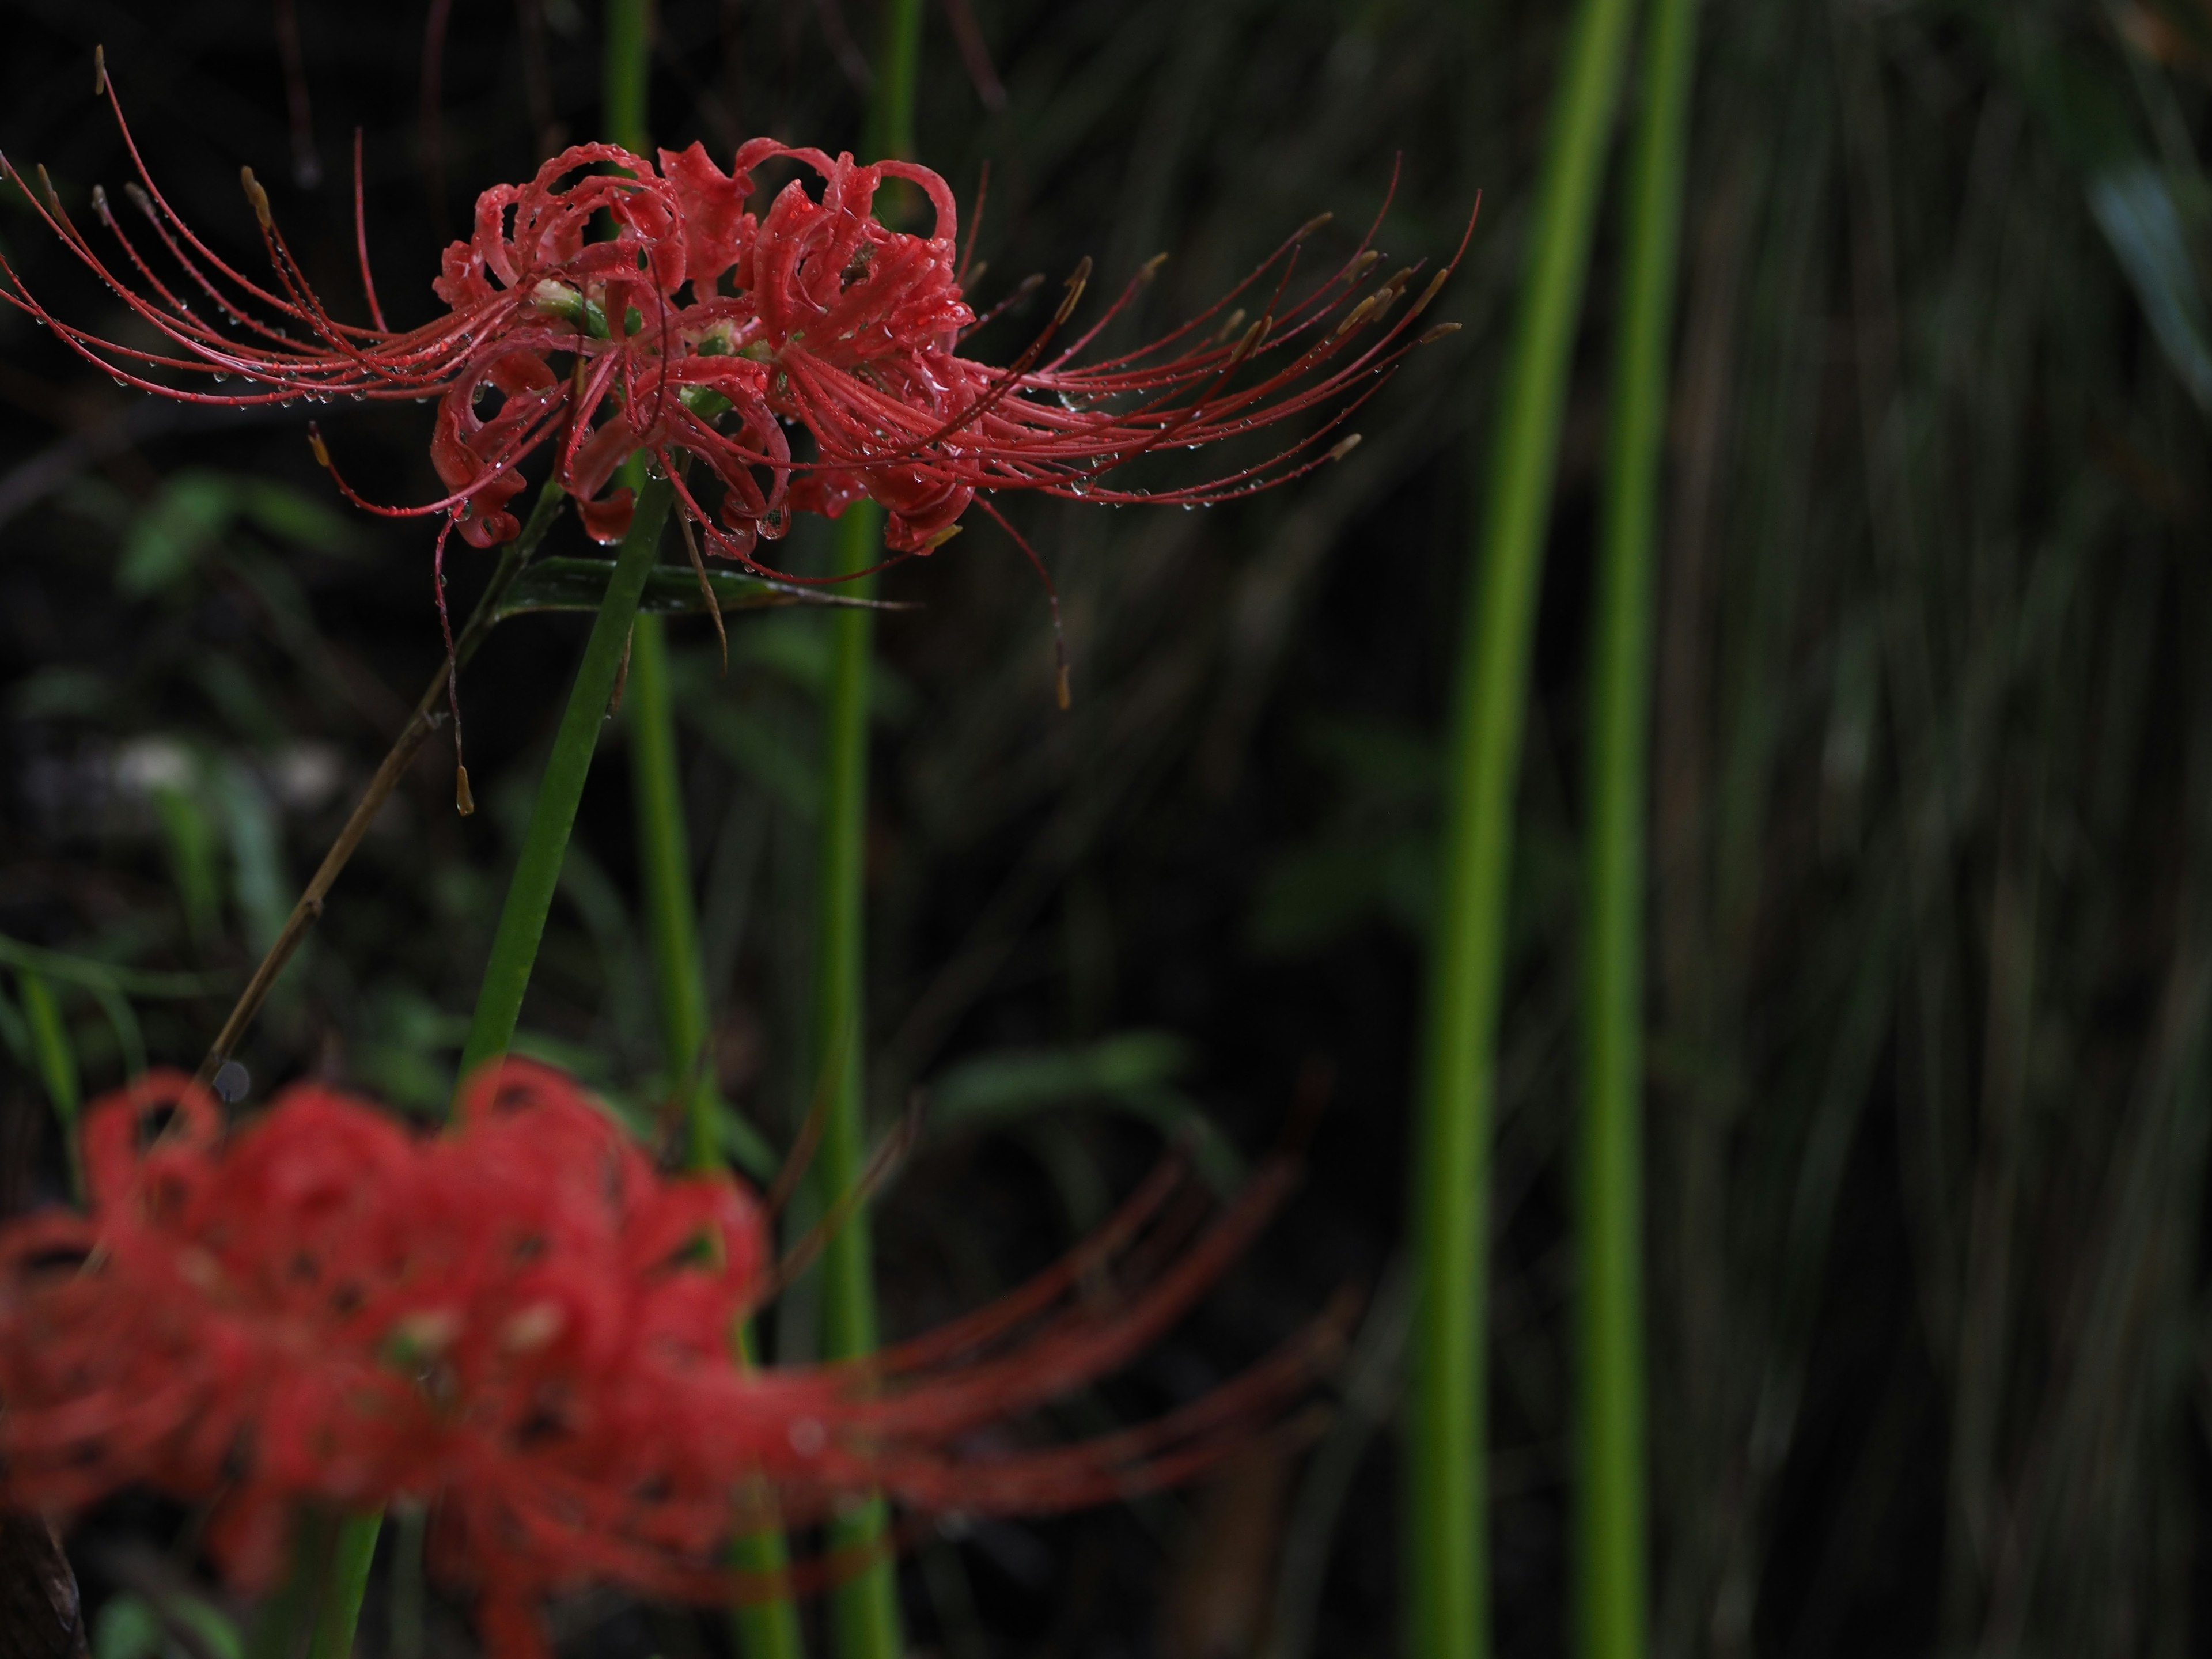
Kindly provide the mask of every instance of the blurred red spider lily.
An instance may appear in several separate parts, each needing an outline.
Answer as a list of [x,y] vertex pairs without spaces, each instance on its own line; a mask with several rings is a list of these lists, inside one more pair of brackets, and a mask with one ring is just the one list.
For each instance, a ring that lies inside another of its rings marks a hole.
[[[1409,348],[1455,325],[1413,331],[1467,244],[1407,302],[1419,265],[1360,293],[1379,256],[1368,244],[1298,296],[1289,292],[1302,243],[1328,216],[1310,222],[1217,304],[1145,347],[1088,363],[1075,361],[1152,276],[1155,259],[1073,343],[1048,356],[1088,280],[1086,259],[1044,331],[1009,365],[994,368],[961,354],[980,320],[964,298],[951,190],[929,168],[751,140],[724,173],[698,144],[649,160],[605,143],[563,149],[527,184],[483,191],[470,238],[449,246],[434,289],[448,314],[410,331],[386,329],[370,276],[356,155],[356,234],[370,326],[343,324],[307,282],[249,169],[243,175],[276,278],[274,290],[240,275],[191,233],[153,184],[102,64],[98,73],[139,175],[126,190],[145,227],[133,233],[96,189],[94,209],[117,246],[108,257],[73,222],[42,172],[35,191],[3,157],[0,167],[79,258],[166,343],[151,349],[104,340],[53,315],[0,259],[0,297],[47,325],[74,350],[122,382],[164,397],[216,404],[438,398],[431,457],[449,494],[413,507],[354,502],[390,515],[440,514],[478,547],[513,538],[524,459],[551,445],[556,477],[599,540],[618,539],[630,518],[629,492],[608,487],[622,462],[642,453],[674,481],[681,513],[703,527],[710,550],[770,575],[757,544],[784,534],[795,511],[836,515],[861,495],[887,509],[886,548],[900,557],[941,546],[977,496],[1012,489],[1108,501],[1214,502],[1278,484],[1345,453],[1358,439],[1330,436]],[[1100,476],[1155,450],[1208,447],[1314,412],[1328,417],[1267,458],[1195,482],[1145,490],[1101,486]],[[936,222],[927,238],[887,228],[873,207],[886,179],[908,180],[930,203]],[[754,171],[781,159],[819,177],[818,199],[794,178],[756,216]],[[684,472],[683,458],[698,460],[721,495],[711,508]],[[599,212],[614,226],[611,240],[586,240]],[[810,435],[812,453],[793,454],[793,428]]]
[[[729,1539],[773,1516],[803,1526],[878,1488],[925,1515],[1039,1511],[1082,1506],[1188,1476],[1281,1410],[1312,1378],[1334,1329],[1323,1327],[1191,1407],[1093,1442],[985,1455],[973,1449],[976,1432],[1128,1361],[1189,1306],[1264,1223],[1292,1179],[1280,1158],[1194,1241],[1164,1219],[1179,1171],[1164,1166],[1085,1247],[1002,1301],[862,1364],[754,1370],[734,1358],[734,1332],[771,1283],[760,1206],[732,1178],[662,1178],[635,1145],[562,1073],[513,1059],[485,1068],[464,1091],[453,1133],[422,1139],[372,1106],[315,1085],[295,1085],[253,1123],[226,1139],[213,1097],[181,1074],[151,1074],[92,1108],[82,1131],[89,1213],[45,1212],[0,1227],[0,1496],[21,1509],[68,1512],[134,1483],[216,1504],[208,1544],[227,1574],[248,1590],[275,1582],[302,1505],[356,1510],[407,1501],[432,1504],[434,1560],[475,1595],[487,1644],[502,1659],[541,1654],[537,1603],[582,1581],[613,1581],[649,1595],[705,1601],[827,1583],[851,1565],[819,1557],[775,1583],[744,1583],[725,1565]],[[1121,1301],[1102,1292],[1114,1261],[1146,1244],[1165,1266]]]

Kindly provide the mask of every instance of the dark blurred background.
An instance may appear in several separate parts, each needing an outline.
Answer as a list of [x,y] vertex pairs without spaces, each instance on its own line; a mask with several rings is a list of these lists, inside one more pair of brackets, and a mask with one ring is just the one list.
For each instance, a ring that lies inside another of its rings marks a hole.
[[[2212,996],[2212,579],[2204,564],[2212,8],[2201,0],[1708,2],[1695,105],[1661,592],[1656,710],[1649,1284],[1657,1639],[1665,1656],[2202,1651],[2207,1634],[2212,1310],[2203,1210]],[[1346,1283],[1369,1294],[1322,1440],[1297,1455],[1263,1449],[1206,1486],[1083,1517],[992,1526],[924,1545],[902,1570],[916,1646],[963,1658],[1382,1655],[1396,1650],[1394,1419],[1406,1306],[1397,1264],[1414,1014],[1439,800],[1437,738],[1486,437],[1565,9],[1408,0],[979,0],[931,11],[920,147],[969,204],[988,161],[980,300],[1090,253],[1109,289],[1156,251],[1173,253],[1124,341],[1200,309],[1296,225],[1323,209],[1346,251],[1400,170],[1382,237],[1392,262],[1448,256],[1478,190],[1484,213],[1438,315],[1467,326],[1416,356],[1360,417],[1364,447],[1287,489],[1226,509],[1118,511],[1017,501],[1008,510],[1041,550],[1066,607],[1075,700],[1054,708],[1044,594],[988,526],[892,574],[872,803],[872,1088],[882,1117],[923,1087],[926,1140],[881,1206],[881,1277],[894,1330],[924,1327],[1012,1283],[1093,1223],[1157,1157],[1163,1129],[1197,1122],[1211,1169],[1231,1180],[1299,1103],[1328,1100],[1302,1196],[1202,1313],[1131,1373],[1072,1403],[1063,1431],[1098,1429],[1185,1398],[1297,1329]],[[313,465],[301,412],[195,413],[93,376],[21,316],[0,313],[0,936],[137,970],[198,977],[54,986],[87,1089],[201,1051],[439,659],[430,530],[347,512]],[[236,168],[252,165],[315,281],[357,316],[349,191],[352,132],[364,132],[367,224],[395,324],[432,315],[438,247],[501,182],[600,119],[593,0],[0,0],[0,147],[42,162],[79,216],[127,176],[115,130],[91,94],[98,41],[164,188],[243,270],[261,268]],[[1572,1055],[1587,600],[1618,214],[1601,234],[1567,428],[1521,801],[1496,1201],[1494,1535],[1499,1653],[1552,1654],[1565,1644]],[[582,618],[504,626],[462,684],[483,811],[451,811],[450,757],[435,743],[335,891],[327,915],[241,1054],[263,1098],[304,1073],[434,1114],[449,1086],[511,856],[583,632]],[[825,635],[804,611],[737,619],[720,678],[712,635],[677,633],[697,887],[724,1091],[772,1150],[805,1108],[803,1024]],[[651,121],[661,143],[856,143],[875,28],[872,0],[664,0]],[[527,1046],[573,1066],[656,1131],[658,1048],[617,725],[603,749],[526,1013]],[[134,1609],[198,1572],[184,1516],[121,1502],[75,1535],[87,1596],[109,1616],[100,1659],[136,1659],[176,1638]],[[436,495],[426,409],[318,410],[349,474],[388,500]],[[63,1167],[16,977],[7,977],[8,1203],[60,1192]],[[569,1651],[674,1659],[723,1650],[720,1622],[586,1597],[562,1613]],[[0,252],[58,311],[112,332],[125,325],[14,193],[0,196]],[[803,1290],[774,1322],[772,1346],[805,1358],[814,1316]],[[434,1650],[459,1652],[455,1608],[433,1622]],[[458,548],[464,606],[485,568]]]

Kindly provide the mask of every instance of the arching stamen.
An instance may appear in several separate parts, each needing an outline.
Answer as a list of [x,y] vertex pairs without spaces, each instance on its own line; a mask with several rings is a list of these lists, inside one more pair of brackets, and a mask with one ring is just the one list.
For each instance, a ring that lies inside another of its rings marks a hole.
[[380,332],[388,331],[374,282],[366,234],[363,178],[363,131],[357,125],[354,133],[353,155],[354,214],[357,252],[363,289],[373,325]]
[[443,563],[446,547],[459,513],[448,514],[441,526],[434,550],[434,580],[436,607],[446,650],[447,667],[446,690],[452,719],[456,769],[456,810],[461,817],[473,814],[474,804],[464,756],[462,720],[458,702],[459,665],[447,598]]

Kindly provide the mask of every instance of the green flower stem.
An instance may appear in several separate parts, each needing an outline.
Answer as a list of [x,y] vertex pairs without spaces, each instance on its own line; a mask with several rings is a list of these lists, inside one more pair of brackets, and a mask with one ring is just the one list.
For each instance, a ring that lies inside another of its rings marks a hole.
[[1451,706],[1444,878],[1431,968],[1410,1183],[1417,1292],[1405,1453],[1407,1651],[1416,1659],[1475,1659],[1488,1650],[1485,1367],[1488,1208],[1485,1170],[1492,1122],[1514,806],[1534,610],[1576,319],[1578,315],[1607,138],[1613,123],[1631,28],[1633,0],[1578,0],[1550,125],[1526,270],[1483,500],[1477,556]]
[[665,477],[654,477],[640,492],[629,529],[620,544],[606,592],[586,647],[531,816],[522,850],[505,902],[461,1060],[461,1078],[508,1050],[553,898],[575,814],[627,649],[647,575],[657,558],[659,540],[672,501],[672,487]]
[[864,138],[867,161],[914,157],[917,148],[915,125],[923,10],[919,0],[890,0],[884,10],[883,28],[875,69],[874,94],[870,101]]
[[[832,676],[824,714],[823,783],[812,1026],[813,1076],[829,1094],[815,1170],[825,1213],[859,1184],[866,1153],[864,1054],[866,831],[872,612],[857,608],[832,615]],[[832,1626],[838,1659],[898,1659],[903,1650],[894,1563],[881,1552],[888,1521],[887,1504],[878,1495],[830,1527],[830,1547],[869,1559],[831,1593]],[[823,1250],[823,1346],[831,1360],[866,1355],[878,1344],[869,1218],[863,1205],[855,1208]],[[887,0],[865,141],[869,159],[912,155],[922,12],[920,0]],[[839,522],[836,547],[841,574],[868,569],[881,559],[882,512],[864,500],[848,507]],[[849,590],[865,597],[873,585],[855,581]]]
[[[684,1087],[688,1166],[695,1170],[720,1170],[724,1164],[717,1132],[720,1102],[711,1066],[701,1061],[708,1028],[669,685],[665,630],[660,617],[640,614],[635,623],[625,699],[647,933],[653,957],[668,1074]],[[788,1597],[744,1598],[733,1607],[731,1619],[747,1659],[796,1659],[803,1650],[796,1608]],[[732,1546],[732,1562],[742,1573],[764,1581],[788,1569],[788,1550],[781,1531],[765,1528],[740,1536]],[[740,1358],[750,1361],[750,1347],[742,1329],[734,1337]]]
[[1654,0],[1645,49],[1641,106],[1629,161],[1626,241],[1609,459],[1601,526],[1591,710],[1584,1006],[1584,1117],[1579,1176],[1583,1298],[1581,1311],[1581,1474],[1577,1540],[1579,1637],[1585,1659],[1641,1659],[1647,1648],[1648,1540],[1642,1252],[1643,955],[1654,558],[1697,12],[1696,0]]
[[[866,1155],[864,1063],[865,875],[869,691],[873,612],[855,607],[832,614],[833,657],[825,722],[813,1013],[813,1071],[828,1098],[815,1165],[825,1214],[860,1182]],[[869,1218],[865,1206],[855,1208],[823,1249],[824,1353],[832,1361],[866,1356],[878,1345]],[[830,1600],[839,1659],[897,1659],[902,1650],[893,1565],[875,1559],[838,1586]],[[838,526],[839,571],[865,570],[879,558],[883,514],[874,503],[864,501],[848,507]],[[886,1524],[886,1507],[878,1497],[830,1528],[832,1550],[870,1551],[876,1547]],[[871,584],[855,581],[852,589],[865,595]]]
[[653,0],[608,0],[605,10],[603,54],[603,123],[607,141],[639,155],[645,155],[649,131],[647,121]]
[[[629,690],[630,755],[647,935],[653,951],[667,1073],[684,1085],[688,1164],[695,1170],[723,1167],[717,1134],[717,1091],[712,1067],[700,1060],[707,1040],[708,1019],[669,678],[665,623],[658,615],[640,614],[632,634]],[[611,0],[606,15],[604,100],[605,129],[611,141],[643,155],[649,141],[650,0]],[[740,1600],[731,1614],[739,1646],[747,1659],[799,1659],[803,1649],[796,1608],[787,1596]],[[740,1535],[732,1547],[732,1563],[741,1572],[766,1580],[786,1571],[789,1555],[782,1533],[771,1527]],[[752,1358],[745,1332],[732,1334],[741,1359]]]
[[[301,1528],[291,1576],[283,1594],[263,1612],[257,1635],[253,1659],[289,1652],[294,1634],[311,1615],[315,1619],[309,1659],[344,1659],[349,1653],[382,1518],[380,1511],[346,1517],[338,1526],[332,1555],[331,1535],[319,1522]],[[249,1021],[275,977],[321,908],[321,900],[430,728],[429,716],[444,691],[446,670],[441,669],[301,901],[204,1062],[202,1078],[210,1074]],[[465,664],[495,622],[499,599],[528,562],[550,526],[563,493],[549,481],[518,538],[503,550],[495,573],[455,644],[454,662]],[[403,1532],[398,1547],[419,1556],[420,1531]],[[325,1589],[330,1593],[319,1614],[314,1609]]]
[[[672,498],[672,488],[665,478],[653,478],[641,490],[579,667],[530,819],[521,854],[507,893],[461,1060],[461,1079],[507,1051],[548,915],[583,787],[621,668],[631,629]],[[382,1518],[380,1511],[345,1517],[339,1527],[330,1581],[317,1620],[309,1659],[349,1659]]]
[[669,676],[665,629],[660,617],[640,614],[632,635],[630,665],[624,696],[646,928],[654,967],[665,1060],[671,1080],[684,1088],[688,1168],[709,1170],[722,1166],[715,1131],[715,1088],[710,1066],[702,1062],[707,1019]]

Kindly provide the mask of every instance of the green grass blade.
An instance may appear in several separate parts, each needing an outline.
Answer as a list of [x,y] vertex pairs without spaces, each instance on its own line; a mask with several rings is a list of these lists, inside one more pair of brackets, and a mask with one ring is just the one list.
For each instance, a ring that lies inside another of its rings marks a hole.
[[1645,49],[1641,107],[1628,164],[1626,241],[1608,468],[1601,526],[1591,703],[1584,1001],[1584,1112],[1580,1163],[1580,1473],[1576,1539],[1577,1627],[1585,1659],[1643,1659],[1648,1632],[1648,1532],[1643,1284],[1643,975],[1654,580],[1659,491],[1696,21],[1697,0],[1654,0]]
[[1611,131],[1632,18],[1632,0],[1580,0],[1547,136],[1533,234],[1483,500],[1477,555],[1451,708],[1444,884],[1433,949],[1413,1152],[1412,1208],[1417,1290],[1405,1463],[1407,1650],[1417,1659],[1474,1659],[1488,1650],[1484,1335],[1488,1214],[1484,1169],[1491,1125],[1514,805],[1535,602],[1567,379],[1607,136]]
[[339,1523],[308,1659],[350,1659],[355,1632],[377,1544],[381,1520],[381,1513],[349,1516]]
[[638,496],[631,526],[621,544],[607,592],[587,642],[535,802],[516,870],[507,896],[462,1057],[461,1076],[507,1051],[556,890],[573,822],[636,617],[638,601],[653,562],[673,494],[665,478],[652,478]]
[[0,963],[36,973],[47,979],[146,999],[191,1000],[216,994],[235,978],[228,974],[198,974],[136,969],[31,945],[0,934]]
[[17,977],[25,1021],[40,1075],[55,1113],[64,1144],[72,1197],[81,1205],[85,1200],[84,1177],[76,1128],[82,1102],[82,1085],[77,1058],[57,1000],[43,975],[27,968],[18,969]]

